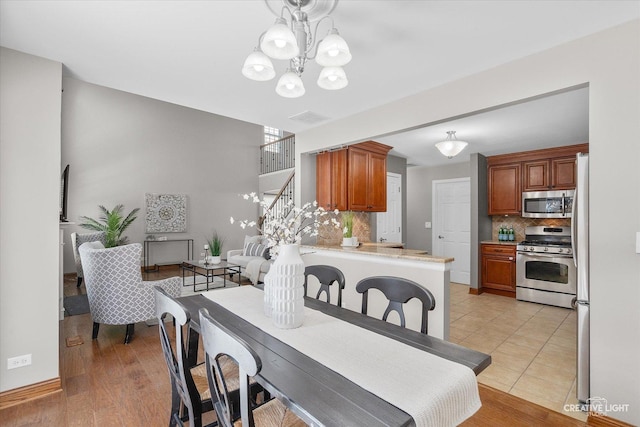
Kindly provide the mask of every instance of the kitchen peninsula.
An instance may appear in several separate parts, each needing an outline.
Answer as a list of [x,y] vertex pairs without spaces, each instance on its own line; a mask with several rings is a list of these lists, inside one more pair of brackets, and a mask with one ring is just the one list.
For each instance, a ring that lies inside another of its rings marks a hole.
[[[332,246],[310,245],[300,248],[306,266],[323,264],[335,266],[343,272],[346,284],[343,294],[343,307],[360,313],[362,297],[355,289],[356,284],[363,278],[374,276],[397,276],[412,280],[428,289],[436,299],[436,308],[429,313],[429,335],[446,340],[449,336],[449,298],[450,268],[454,258],[445,258],[433,256],[422,250],[391,248],[386,245],[364,244],[356,248],[344,248],[338,245]],[[421,303],[414,299],[405,304],[404,309],[408,328],[420,331]],[[387,299],[380,292],[370,292],[369,297],[369,314],[380,319],[387,305]],[[315,295],[319,285],[310,280],[308,294]],[[388,320],[399,325],[399,318],[396,313],[391,313]],[[337,292],[332,291],[332,304],[337,298]]]

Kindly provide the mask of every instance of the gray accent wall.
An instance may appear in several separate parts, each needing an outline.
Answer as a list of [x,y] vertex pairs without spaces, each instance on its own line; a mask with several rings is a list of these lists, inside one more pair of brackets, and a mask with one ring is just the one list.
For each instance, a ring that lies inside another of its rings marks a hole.
[[407,233],[406,248],[415,249],[425,250],[432,254],[432,229],[425,228],[425,222],[432,222],[432,184],[434,180],[439,180],[468,177],[470,172],[468,162],[463,162],[444,166],[434,167],[412,167],[407,169],[407,183],[406,187],[407,199],[407,210],[408,214],[407,223]]
[[484,240],[491,240],[492,232],[492,221],[491,217],[487,215],[488,209],[487,176],[487,164],[486,157],[477,153],[471,153],[470,160],[471,211],[470,266],[470,287],[478,289],[481,281],[480,262],[480,243]]
[[[230,224],[229,218],[257,220],[258,206],[244,199],[240,195],[258,190],[259,147],[263,140],[262,126],[220,116],[72,79],[64,78],[62,104],[62,165],[70,164],[70,175],[68,211],[70,220],[78,223],[80,216],[99,217],[98,204],[110,209],[118,204],[124,204],[126,213],[136,207],[140,208],[138,218],[125,233],[131,242],[142,242],[145,238],[145,193],[187,194],[187,231],[183,233],[154,233],[173,239],[194,238],[196,258],[202,252],[205,241],[215,230],[226,239],[223,248],[223,258],[227,250],[241,248],[245,234],[254,234],[255,230],[242,230],[238,224]],[[153,243],[151,248],[152,262],[174,262],[187,258],[186,243]],[[71,248],[69,244],[65,249],[65,272],[75,272]],[[76,225],[66,232],[87,232]]]
[[[60,156],[60,129],[62,64],[57,62],[0,47],[0,301],[0,392],[45,381],[58,379],[59,375],[59,253],[60,247],[59,232]],[[7,371],[7,358],[31,354],[33,364]]]

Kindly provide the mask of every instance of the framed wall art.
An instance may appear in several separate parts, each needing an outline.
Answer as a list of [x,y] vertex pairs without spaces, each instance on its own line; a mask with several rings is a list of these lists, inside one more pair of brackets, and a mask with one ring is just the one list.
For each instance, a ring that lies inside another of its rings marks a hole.
[[145,193],[146,205],[146,233],[157,233],[186,232],[187,228],[187,195],[165,194],[157,194]]

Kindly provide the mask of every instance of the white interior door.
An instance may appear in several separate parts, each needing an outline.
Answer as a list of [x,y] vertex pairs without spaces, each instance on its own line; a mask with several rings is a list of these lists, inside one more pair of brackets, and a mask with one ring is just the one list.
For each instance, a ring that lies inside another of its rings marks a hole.
[[397,243],[402,243],[402,200],[401,175],[393,173],[387,173],[387,212],[381,213],[377,213],[377,232],[376,241],[383,241]]
[[433,180],[433,222],[432,245],[434,256],[453,257],[454,261],[451,266],[450,281],[470,285],[470,178],[461,178],[449,180]]

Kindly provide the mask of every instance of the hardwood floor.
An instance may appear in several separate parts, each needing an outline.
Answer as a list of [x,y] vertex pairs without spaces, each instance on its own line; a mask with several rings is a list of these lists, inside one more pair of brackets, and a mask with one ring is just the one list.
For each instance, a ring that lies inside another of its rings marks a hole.
[[[156,326],[148,326],[142,323],[136,325],[135,336],[130,344],[123,345],[125,326],[102,325],[97,340],[91,340],[92,322],[89,314],[67,317],[61,322],[60,335],[60,368],[63,391],[49,396],[4,409],[0,413],[0,425],[8,426],[166,426],[168,422],[171,395],[167,368],[163,359]],[[585,426],[585,423],[484,385],[480,385],[480,394],[483,406],[474,416],[464,422],[462,426]],[[84,286],[76,290],[74,276],[65,277],[65,296],[84,292]],[[145,278],[151,280],[180,274],[177,270],[166,269],[156,273],[147,273]],[[84,343],[80,345],[67,347],[65,339],[80,336]]]

